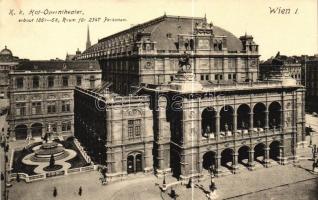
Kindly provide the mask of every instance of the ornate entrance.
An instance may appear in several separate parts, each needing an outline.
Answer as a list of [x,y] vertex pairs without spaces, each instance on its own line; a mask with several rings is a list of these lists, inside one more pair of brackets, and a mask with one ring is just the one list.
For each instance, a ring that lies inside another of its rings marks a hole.
[[31,128],[32,132],[32,137],[42,137],[42,129],[43,127],[41,123],[34,123],[36,124],[32,124]]
[[15,127],[15,135],[17,140],[25,140],[27,137],[27,129],[28,129],[26,125],[19,125]]
[[128,174],[133,173],[141,172],[142,170],[142,154],[138,152],[134,153],[132,153],[128,155],[127,160],[127,172]]

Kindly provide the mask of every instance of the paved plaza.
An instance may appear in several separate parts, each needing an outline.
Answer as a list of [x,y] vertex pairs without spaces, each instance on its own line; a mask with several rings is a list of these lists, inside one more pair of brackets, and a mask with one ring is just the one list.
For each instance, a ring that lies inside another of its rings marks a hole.
[[[145,199],[149,199],[153,200],[160,199],[171,199],[169,195],[171,187],[164,193],[160,191],[159,185],[162,185],[162,178],[157,178],[154,176],[138,175],[130,176],[124,181],[115,182],[107,185],[102,185],[99,180],[100,176],[99,172],[94,171],[85,173],[53,178],[42,181],[30,183],[26,183],[22,181],[18,183],[14,182],[9,194],[10,199],[14,200],[59,199],[63,200],[82,199],[89,199],[102,200],[109,199],[113,200],[132,199],[138,200]],[[238,174],[216,178],[215,181],[217,188],[218,199],[258,199],[262,197],[262,199],[280,199],[280,197],[289,197],[293,195],[294,199],[313,199],[317,185],[318,176],[310,173],[312,161],[308,160],[303,160],[297,165],[292,164],[284,166],[276,165],[270,168],[260,168],[254,171],[250,171],[244,170]],[[203,190],[208,190],[210,179],[207,174],[204,180],[193,183],[193,188],[188,189],[185,184],[173,187],[179,196],[178,199],[207,199]],[[310,148],[306,147],[304,149],[300,149],[300,153],[307,157],[311,157],[311,152]],[[57,187],[58,196],[53,198],[53,188]],[[82,197],[77,194],[80,185],[83,189]],[[170,177],[166,178],[168,184],[176,180]],[[318,137],[314,137],[314,142],[318,141]]]
[[[86,200],[90,199],[99,200],[122,200],[129,199],[140,200],[145,199],[150,200],[171,199],[170,194],[172,188],[168,188],[166,192],[162,192],[159,187],[163,183],[163,178],[158,178],[152,175],[146,175],[142,174],[130,175],[123,181],[113,182],[107,185],[102,185],[100,181],[100,174],[96,171],[52,178],[46,180],[31,183],[19,182],[13,182],[13,186],[9,190],[9,199],[14,200],[36,200],[49,199],[70,200],[81,199]],[[242,167],[239,174],[225,176],[214,179],[217,187],[217,199],[237,199],[241,200],[262,199],[294,199],[309,200],[316,199],[318,183],[318,176],[311,173],[312,163],[310,159],[312,155],[311,148],[306,146],[298,149],[301,160],[298,164],[291,164],[283,166],[276,164],[269,168],[259,167],[254,171],[249,171]],[[179,199],[207,199],[205,192],[209,190],[210,178],[207,172],[204,178],[199,182],[194,180],[192,188],[187,188],[186,183],[178,184],[173,187],[177,194]],[[177,180],[167,175],[166,182],[169,184]],[[318,145],[318,135],[313,136],[313,143]],[[53,188],[57,187],[57,196],[53,198]],[[310,123],[316,123],[317,118],[310,117]],[[78,193],[79,187],[82,187],[83,191],[80,197]],[[12,145],[18,145],[16,142]]]

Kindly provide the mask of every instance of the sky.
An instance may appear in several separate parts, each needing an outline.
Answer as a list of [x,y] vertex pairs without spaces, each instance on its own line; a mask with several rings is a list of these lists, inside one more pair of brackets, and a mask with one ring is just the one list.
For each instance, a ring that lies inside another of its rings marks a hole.
[[[206,16],[208,21],[231,32],[238,37],[246,33],[253,36],[255,41],[259,46],[262,61],[274,55],[279,51],[285,55],[301,55],[305,54],[312,55],[317,53],[318,48],[317,1],[313,0],[197,0],[92,0],[45,0],[0,0],[0,49],[7,45],[14,55],[19,57],[40,60],[59,58],[64,60],[66,53],[74,54],[77,48],[85,50],[87,28],[89,24],[92,45],[99,39],[128,28],[134,25],[142,23],[161,16],[165,13],[169,15],[202,17]],[[58,10],[80,10],[81,14],[69,15],[47,15],[43,13],[31,15],[30,11],[35,10],[45,11],[46,8],[51,11]],[[269,14],[271,9],[290,9],[290,14]],[[51,22],[34,22],[43,17],[47,19],[58,18],[61,23]],[[103,22],[105,17],[125,19],[125,21],[118,22]],[[76,22],[62,22],[63,17],[76,19]],[[88,18],[100,18],[99,22],[88,22]],[[32,22],[17,22],[23,18],[35,20]],[[78,23],[78,18],[83,18],[87,21]],[[10,9],[14,9],[15,15],[10,15]],[[24,15],[18,13],[21,9]]]

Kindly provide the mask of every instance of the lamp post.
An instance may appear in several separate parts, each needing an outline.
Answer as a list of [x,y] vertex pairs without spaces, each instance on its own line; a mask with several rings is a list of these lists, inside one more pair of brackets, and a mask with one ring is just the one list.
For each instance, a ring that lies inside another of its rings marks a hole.
[[166,171],[163,171],[163,184],[162,188],[165,192],[166,188]]
[[312,147],[312,142],[313,132],[310,130],[312,129],[310,125],[309,125],[308,129],[307,129],[309,133],[310,137],[309,147]]
[[102,163],[101,159],[102,161],[101,157],[102,153],[101,154],[102,148],[102,141],[100,137],[98,137],[99,151],[98,150],[99,160],[99,164],[102,165],[101,161]]

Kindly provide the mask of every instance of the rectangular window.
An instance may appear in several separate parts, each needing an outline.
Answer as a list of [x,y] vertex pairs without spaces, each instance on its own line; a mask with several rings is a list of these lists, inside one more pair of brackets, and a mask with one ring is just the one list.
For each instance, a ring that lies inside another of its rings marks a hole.
[[37,115],[42,113],[41,110],[41,102],[33,102],[32,105],[32,115]]
[[90,87],[91,89],[95,88],[95,80],[90,80]]
[[236,74],[233,74],[233,80],[236,80]]
[[37,76],[33,77],[33,88],[39,88],[39,78],[40,77]]
[[16,106],[16,115],[19,116],[25,116],[26,114],[26,103],[17,103]]
[[205,80],[209,80],[209,75],[206,75],[205,78]]
[[246,59],[242,59],[242,67],[243,69],[247,69],[248,67],[248,63]]
[[63,78],[62,76],[62,83],[63,87],[68,87],[68,77],[64,76]]
[[134,133],[135,131],[135,136],[137,136],[137,137],[141,135],[141,126],[140,128],[141,124],[141,120],[134,120],[134,125],[135,129]]
[[54,87],[54,77],[53,76],[49,76],[48,79],[48,87],[50,88]]
[[218,80],[219,79],[218,74],[215,74],[215,80]]
[[234,68],[232,69],[236,68],[236,59],[234,58],[229,58],[228,61],[228,67],[230,68]]
[[223,75],[220,74],[219,76],[221,81],[222,79],[223,81]]
[[222,69],[223,67],[223,59],[221,58],[215,58],[214,61],[214,68],[217,69]]
[[68,101],[62,101],[62,112],[69,112],[70,110],[70,102]]
[[47,113],[49,114],[56,113],[56,103],[54,102],[48,102],[47,105]]
[[228,80],[231,80],[232,78],[232,74],[228,74]]
[[129,138],[133,138],[134,137],[133,128],[133,120],[128,120],[128,136]]
[[141,134],[141,120],[139,119],[135,120],[128,120],[128,138],[132,138],[139,137]]
[[77,86],[81,86],[82,84],[82,77],[81,76],[77,76],[76,79],[76,84]]
[[204,75],[201,75],[200,78],[201,81],[204,80]]
[[71,122],[63,122],[62,125],[62,130],[63,132],[68,131],[72,130],[71,129]]
[[20,77],[16,79],[16,87],[19,88],[23,88],[23,84],[24,86],[23,81],[23,77]]

